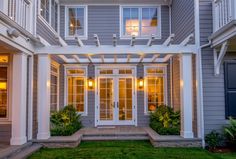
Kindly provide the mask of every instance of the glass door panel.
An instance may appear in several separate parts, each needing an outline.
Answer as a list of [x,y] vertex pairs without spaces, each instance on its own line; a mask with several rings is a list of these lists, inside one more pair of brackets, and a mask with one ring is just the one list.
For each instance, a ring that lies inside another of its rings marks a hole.
[[119,78],[119,83],[118,81],[119,87],[119,95],[118,100],[119,106],[118,104],[119,114],[119,121],[133,120],[132,119],[132,110],[133,106],[132,99],[132,78]]
[[114,119],[114,104],[113,106],[114,100],[114,96],[113,91],[114,93],[113,85],[114,87],[114,82],[113,78],[100,78],[99,81],[100,94],[99,98],[100,108],[100,120],[103,121],[110,121]]

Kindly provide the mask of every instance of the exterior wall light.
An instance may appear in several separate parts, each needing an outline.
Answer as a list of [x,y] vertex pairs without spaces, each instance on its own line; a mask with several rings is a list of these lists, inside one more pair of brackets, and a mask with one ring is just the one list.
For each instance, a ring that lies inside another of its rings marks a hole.
[[88,80],[88,87],[89,89],[93,89],[94,82],[92,78],[90,77]]
[[140,90],[141,89],[144,87],[144,80],[141,76],[138,80],[138,84]]

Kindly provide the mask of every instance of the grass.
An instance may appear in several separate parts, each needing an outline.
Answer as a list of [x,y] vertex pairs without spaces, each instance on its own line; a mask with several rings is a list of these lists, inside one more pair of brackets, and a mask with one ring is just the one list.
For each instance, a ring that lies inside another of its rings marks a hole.
[[202,149],[196,148],[155,148],[147,141],[116,141],[112,142],[108,141],[106,142],[82,142],[79,147],[70,149],[71,148],[56,149],[52,149],[44,148],[32,155],[29,159],[236,159],[236,153],[218,154],[214,154]]

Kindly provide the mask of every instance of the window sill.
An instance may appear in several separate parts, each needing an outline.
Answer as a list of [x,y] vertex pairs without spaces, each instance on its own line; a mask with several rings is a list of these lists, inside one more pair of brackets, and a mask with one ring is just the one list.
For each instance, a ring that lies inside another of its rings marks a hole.
[[[65,36],[65,40],[75,40],[75,38],[76,36]],[[88,40],[88,37],[86,36],[78,36],[80,39],[81,40]]]
[[[135,39],[140,40],[146,40],[150,39],[150,36],[138,36],[140,37],[135,37]],[[120,36],[120,39],[123,40],[129,40],[133,37],[131,36]],[[155,36],[155,39],[160,40],[161,38],[161,36]]]

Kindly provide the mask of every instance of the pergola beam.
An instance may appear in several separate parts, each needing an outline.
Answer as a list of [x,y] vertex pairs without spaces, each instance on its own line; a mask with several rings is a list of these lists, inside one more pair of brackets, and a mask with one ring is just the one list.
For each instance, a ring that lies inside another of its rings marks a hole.
[[97,34],[94,34],[94,39],[97,47],[101,46],[100,45],[100,41],[99,38]]
[[91,64],[92,63],[93,63],[92,57],[89,55],[87,55],[87,57]]
[[61,47],[63,47],[68,46],[66,42],[58,35],[57,37],[56,35],[56,39],[59,43]]
[[152,44],[155,40],[155,37],[153,33],[148,41],[147,46],[152,46]]
[[103,64],[105,62],[104,57],[104,55],[99,56],[101,57],[101,60]]
[[155,54],[155,56],[154,54],[151,60],[151,62],[155,62],[156,60],[160,55],[159,54]]
[[196,54],[197,53],[197,49],[196,45],[189,45],[185,46],[175,45],[171,45],[167,47],[163,45],[154,45],[151,47],[144,45],[128,46],[130,45],[121,45],[114,47],[111,45],[103,45],[99,47],[85,45],[84,47],[80,47],[72,45],[62,47],[53,45],[55,46],[51,46],[39,47],[35,49],[35,54],[42,54],[61,55],[61,54],[68,55],[72,55],[76,54],[81,55],[87,55],[88,53],[99,54],[110,55],[119,53],[120,54],[127,54],[127,53],[131,55],[134,54],[141,54],[139,53],[146,54],[154,54],[158,52],[158,54],[180,54],[184,52]]
[[116,47],[117,45],[117,38],[116,34],[113,34],[113,46]]
[[187,46],[194,38],[194,34],[193,33],[191,34],[186,38],[182,41],[180,45],[183,46]]
[[143,53],[141,56],[140,54],[140,58],[139,62],[140,64],[143,60],[145,56]]
[[80,63],[80,59],[79,58],[77,55],[72,55],[76,62]]
[[127,55],[127,63],[131,62],[130,61],[130,59],[131,55]]
[[77,44],[79,47],[83,47],[84,45],[82,41],[79,37],[80,36],[76,36],[75,39],[77,43]]
[[176,34],[171,34],[166,40],[163,44],[164,46],[168,46],[171,45],[172,41],[173,42],[175,35]]
[[132,35],[130,45],[131,46],[133,47],[135,44],[135,39],[136,39],[135,35]]

